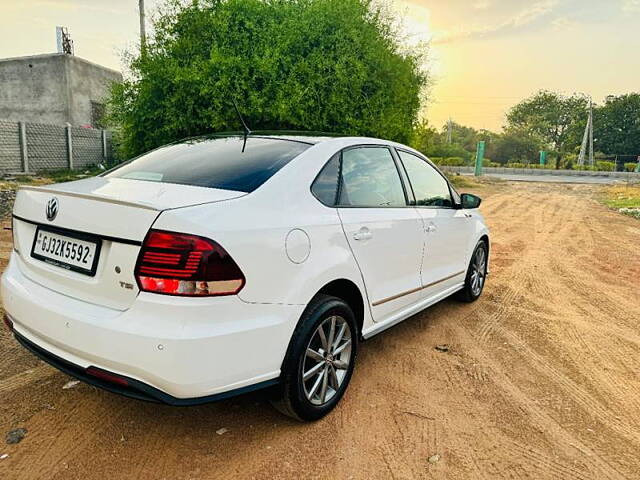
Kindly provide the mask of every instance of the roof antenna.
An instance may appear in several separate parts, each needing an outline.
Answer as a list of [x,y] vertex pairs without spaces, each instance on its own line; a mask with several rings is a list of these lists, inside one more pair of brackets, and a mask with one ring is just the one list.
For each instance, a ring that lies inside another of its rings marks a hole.
[[243,144],[242,153],[246,152],[245,151],[247,140],[248,135],[252,133],[248,126],[247,125],[241,113],[240,112],[236,102],[232,97],[233,104],[235,108],[235,110],[242,124],[244,132],[244,140]]

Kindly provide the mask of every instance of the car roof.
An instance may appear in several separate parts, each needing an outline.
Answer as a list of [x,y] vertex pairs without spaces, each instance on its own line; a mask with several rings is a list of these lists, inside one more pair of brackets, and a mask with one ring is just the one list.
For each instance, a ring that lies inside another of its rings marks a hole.
[[[253,131],[248,135],[248,139],[255,138],[273,139],[305,143],[313,145],[336,138],[346,138],[342,135],[321,132],[275,131]],[[232,131],[234,132],[225,132],[208,134],[184,138],[174,143],[183,143],[195,140],[212,140],[218,138],[244,138],[244,132]]]
[[[277,131],[253,131],[247,136],[247,141],[255,138],[303,143],[311,146],[332,143],[336,143],[344,147],[361,144],[366,144],[385,145],[408,150],[423,155],[406,145],[389,140],[371,137],[341,135],[337,134],[321,132]],[[191,141],[199,141],[214,140],[217,138],[234,138],[242,140],[244,136],[243,132],[235,132],[226,132],[190,137],[174,142],[176,144],[185,143]]]
[[336,138],[336,136],[306,135],[277,134],[264,135],[262,134],[256,134],[252,133],[248,138],[269,138],[292,141],[307,143],[313,145]]

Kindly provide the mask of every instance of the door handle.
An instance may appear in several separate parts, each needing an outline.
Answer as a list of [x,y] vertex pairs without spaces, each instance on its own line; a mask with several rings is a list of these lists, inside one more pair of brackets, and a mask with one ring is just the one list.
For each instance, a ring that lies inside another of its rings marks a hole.
[[465,211],[464,216],[467,218],[471,218],[474,216],[470,213],[466,213]]
[[426,227],[426,231],[427,233],[431,233],[436,232],[437,229],[435,225],[431,224]]
[[371,239],[373,236],[370,230],[366,228],[362,228],[357,232],[353,234],[353,236],[354,240],[358,241],[362,241]]

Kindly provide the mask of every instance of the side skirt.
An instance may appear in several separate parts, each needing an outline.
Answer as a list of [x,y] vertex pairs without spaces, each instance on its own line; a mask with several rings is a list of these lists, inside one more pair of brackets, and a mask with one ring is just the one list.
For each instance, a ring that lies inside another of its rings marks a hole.
[[363,332],[362,336],[366,340],[397,324],[419,312],[461,290],[464,286],[464,282],[461,282],[431,297],[421,301],[405,309],[394,315],[387,320],[383,322],[375,324],[367,330]]

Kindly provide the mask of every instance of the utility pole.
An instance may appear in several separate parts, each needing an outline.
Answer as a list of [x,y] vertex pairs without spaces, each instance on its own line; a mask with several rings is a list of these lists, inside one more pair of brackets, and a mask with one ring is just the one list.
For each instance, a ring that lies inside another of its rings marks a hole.
[[145,18],[145,13],[144,0],[139,0],[139,11],[140,33],[140,45],[141,53],[144,54],[146,49],[146,41]]
[[450,117],[447,124],[447,144],[452,144],[452,135],[453,123]]

